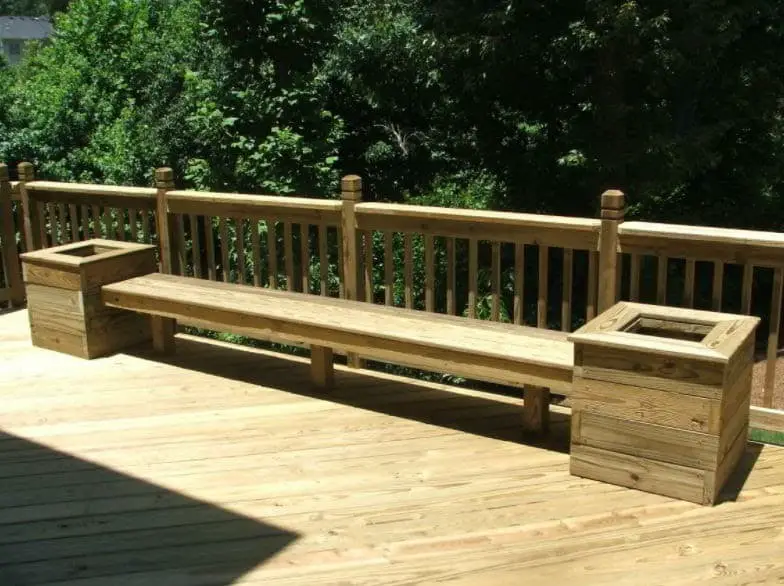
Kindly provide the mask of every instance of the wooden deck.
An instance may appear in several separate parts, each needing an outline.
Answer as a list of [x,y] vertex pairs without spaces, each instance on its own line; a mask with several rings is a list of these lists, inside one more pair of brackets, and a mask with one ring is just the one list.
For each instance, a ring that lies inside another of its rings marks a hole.
[[751,446],[721,505],[709,508],[572,477],[568,473],[568,415],[556,415],[552,437],[540,446],[522,440],[519,430],[520,400],[338,369],[336,391],[326,398],[311,391],[306,361],[185,337],[179,339],[179,355],[164,362],[145,350],[90,362],[30,347],[25,311],[0,316],[0,583],[4,585],[153,586],[453,584],[469,585],[594,584],[764,584],[784,583],[784,448]]

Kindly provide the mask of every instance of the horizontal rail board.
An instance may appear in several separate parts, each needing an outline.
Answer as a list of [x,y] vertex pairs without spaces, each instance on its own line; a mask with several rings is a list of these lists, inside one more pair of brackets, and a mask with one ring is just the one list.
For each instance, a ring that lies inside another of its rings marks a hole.
[[599,220],[580,218],[479,210],[458,209],[392,204],[365,203],[356,205],[357,229],[413,233],[501,242],[510,242],[587,250],[594,250],[598,247]]
[[106,207],[123,208],[132,207],[138,209],[154,209],[156,204],[156,188],[84,184],[42,181],[36,181],[25,184],[29,195],[36,200],[49,202],[75,204],[86,204]]
[[745,264],[749,263],[759,266],[784,266],[784,234],[769,232],[641,222],[625,222],[619,226],[620,251],[626,253],[641,253],[674,258],[687,258],[711,260],[720,260],[727,263]]
[[340,223],[342,203],[336,200],[310,199],[311,198],[239,194],[187,191],[172,191],[167,193],[168,209],[169,213],[182,214],[209,215],[216,217],[239,217],[263,219],[272,218],[290,221],[294,223],[325,224],[336,225]]

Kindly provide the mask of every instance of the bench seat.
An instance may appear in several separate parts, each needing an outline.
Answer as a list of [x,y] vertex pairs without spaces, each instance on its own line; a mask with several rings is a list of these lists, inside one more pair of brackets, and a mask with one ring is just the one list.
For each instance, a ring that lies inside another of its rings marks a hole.
[[[522,326],[482,321],[340,299],[162,274],[151,274],[103,286],[102,301],[109,306],[156,316],[153,326],[154,335],[174,337],[173,319],[195,323],[221,331],[264,337],[279,335],[311,345],[314,381],[328,387],[332,379],[332,349],[341,349],[367,358],[511,386],[550,389],[560,394],[568,394],[572,388],[573,346],[564,333]],[[160,339],[157,345],[163,348],[171,344]]]

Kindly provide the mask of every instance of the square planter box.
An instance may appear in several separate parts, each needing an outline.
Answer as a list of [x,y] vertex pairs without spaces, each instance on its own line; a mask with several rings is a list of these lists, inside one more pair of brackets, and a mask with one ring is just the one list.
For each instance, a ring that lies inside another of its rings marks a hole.
[[154,246],[96,239],[27,253],[21,255],[33,345],[89,359],[107,355],[151,338],[149,318],[131,312],[105,307],[101,301],[100,288],[104,285],[157,271]]
[[574,475],[703,504],[713,504],[744,452],[747,440],[755,329],[759,318],[632,303],[619,303],[570,336],[575,348],[575,358],[570,467],[570,472]]

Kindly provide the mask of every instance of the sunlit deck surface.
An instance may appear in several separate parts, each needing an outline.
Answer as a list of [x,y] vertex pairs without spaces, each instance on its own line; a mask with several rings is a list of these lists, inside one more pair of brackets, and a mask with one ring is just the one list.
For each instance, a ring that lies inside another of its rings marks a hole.
[[177,356],[163,361],[146,349],[89,362],[31,347],[25,311],[0,316],[0,585],[9,586],[48,584],[129,586],[272,585],[478,584],[482,585],[581,584],[779,583],[784,580],[784,449],[752,444],[721,505],[711,508],[572,477],[568,473],[568,415],[556,415],[552,437],[539,445],[522,439],[519,429],[520,400],[339,368],[336,391],[325,397],[310,391],[307,361],[181,336]]

